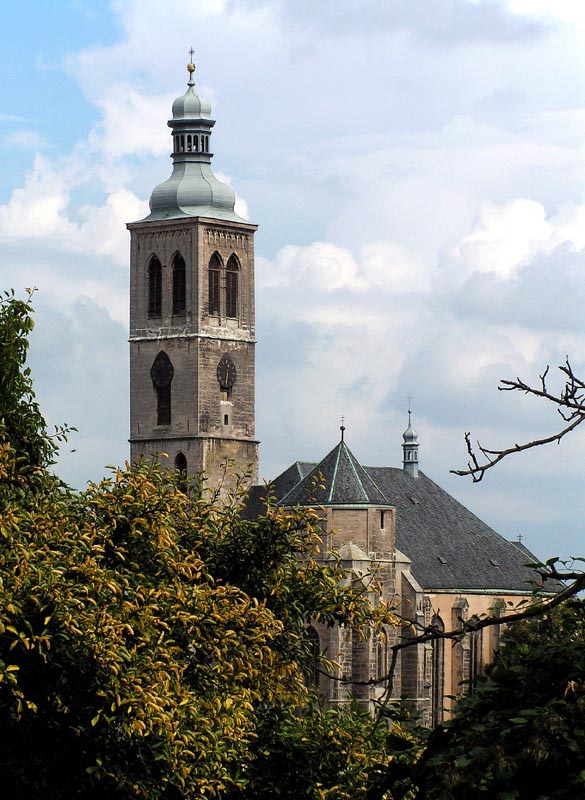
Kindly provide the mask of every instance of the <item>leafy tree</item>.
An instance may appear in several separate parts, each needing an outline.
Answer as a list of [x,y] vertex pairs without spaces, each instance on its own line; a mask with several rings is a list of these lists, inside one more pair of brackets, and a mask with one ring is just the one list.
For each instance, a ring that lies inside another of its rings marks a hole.
[[130,798],[292,797],[287,785],[295,761],[301,770],[294,784],[309,798],[392,797],[388,786],[378,787],[380,773],[386,777],[410,746],[397,728],[394,734],[403,744],[391,747],[387,731],[353,709],[335,715],[321,708],[305,684],[314,666],[304,631],[307,619],[351,627],[365,634],[395,620],[388,607],[371,608],[363,592],[346,581],[340,565],[322,566],[313,559],[322,528],[312,511],[278,509],[268,500],[265,514],[253,523],[242,518],[242,493],[228,499],[183,486],[183,479],[149,462],[125,467],[78,495],[49,474],[56,448],[37,405],[25,360],[28,334],[32,326],[30,304],[6,295],[0,307],[0,341],[3,379],[0,396],[0,781],[6,796],[20,800],[42,797],[51,800]]
[[486,680],[478,683],[472,695],[458,702],[455,719],[433,733],[417,775],[420,785],[419,797],[429,800],[464,800],[483,796],[497,800],[564,800],[585,796],[585,604],[580,600],[573,600],[542,617],[519,623],[508,629],[503,647]]

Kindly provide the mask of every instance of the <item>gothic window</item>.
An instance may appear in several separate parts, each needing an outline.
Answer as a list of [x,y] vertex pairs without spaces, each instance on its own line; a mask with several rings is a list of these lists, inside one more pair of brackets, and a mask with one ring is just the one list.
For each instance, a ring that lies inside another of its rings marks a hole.
[[166,426],[171,424],[171,385],[174,374],[174,368],[166,352],[160,351],[157,355],[151,368],[151,379],[156,393],[157,405],[157,425],[164,425]]
[[173,314],[181,314],[185,312],[186,304],[186,267],[184,258],[178,252],[173,259]]
[[385,640],[379,633],[375,640],[376,653],[377,671],[377,676],[378,680],[383,680],[387,674],[386,651]]
[[222,264],[220,256],[215,252],[210,259],[208,274],[209,291],[208,304],[208,313],[211,315],[220,315],[220,272]]
[[319,661],[320,663],[320,641],[318,632],[311,625],[306,629],[306,633],[308,641],[310,660],[310,673],[308,676],[308,684],[314,687],[318,687],[320,682]]
[[[444,639],[438,638],[432,642],[432,721],[433,727],[439,724],[443,718],[444,692]],[[444,632],[445,626],[440,616],[436,613],[431,621],[431,625],[440,632]]]
[[148,266],[148,317],[160,317],[162,310],[162,268],[159,260],[154,254],[150,260]]
[[477,677],[483,673],[483,629],[471,632],[470,637],[470,664],[469,687],[468,685],[469,694],[473,694],[475,687]]
[[228,260],[226,267],[226,299],[225,312],[227,317],[236,318],[238,314],[238,281],[239,263],[237,257],[232,254]]

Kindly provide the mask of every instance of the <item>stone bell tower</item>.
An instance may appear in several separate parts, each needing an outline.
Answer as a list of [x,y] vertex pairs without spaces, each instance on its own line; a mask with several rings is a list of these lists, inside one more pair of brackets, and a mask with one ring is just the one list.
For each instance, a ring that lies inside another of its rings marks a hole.
[[130,291],[130,424],[131,460],[167,453],[162,463],[192,475],[203,470],[209,485],[216,485],[222,475],[227,462],[240,474],[250,471],[250,480],[257,483],[258,449],[254,428],[255,354],[254,283],[254,233],[258,227],[245,221],[234,211],[235,197],[230,187],[216,179],[211,168],[211,136],[214,123],[209,102],[196,95],[193,77],[195,66],[189,63],[187,91],[173,102],[171,118],[173,173],[152,191],[149,215],[143,220],[127,224],[131,236]]

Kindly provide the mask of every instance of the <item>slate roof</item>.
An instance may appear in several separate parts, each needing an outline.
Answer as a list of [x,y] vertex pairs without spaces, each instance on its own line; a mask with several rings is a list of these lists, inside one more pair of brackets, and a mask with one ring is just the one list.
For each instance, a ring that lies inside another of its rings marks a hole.
[[527,592],[533,588],[529,582],[538,576],[524,565],[538,560],[525,548],[520,549],[495,531],[419,470],[418,478],[412,477],[400,468],[370,468],[366,469],[391,498],[396,510],[396,546],[411,559],[413,573],[423,588],[430,590],[455,589],[490,591],[507,590]]
[[[368,501],[380,505],[393,505],[396,509],[396,547],[412,561],[412,573],[426,591],[473,591],[490,593],[505,592],[528,592],[532,589],[530,582],[538,576],[524,564],[538,560],[524,545],[506,540],[420,471],[415,478],[400,468],[386,467],[361,467],[344,444],[361,483],[373,488]],[[273,481],[271,485],[279,502],[288,505],[307,503],[307,493],[311,477],[318,468],[332,478],[332,465],[340,448],[339,444],[319,465],[297,462]],[[360,500],[349,500],[357,484],[348,473],[349,464],[344,464],[341,475],[334,474],[334,486],[327,482],[327,495],[323,492],[318,502],[328,504],[326,497],[330,496],[340,503],[352,504]],[[299,474],[299,482],[292,490],[289,483]]]
[[295,469],[300,472],[303,468],[311,467],[290,490],[282,495],[280,485],[277,497],[281,503],[288,506],[301,505],[391,505],[374,480],[360,464],[343,440],[317,465],[308,465],[297,462],[281,476],[281,482],[287,483],[294,474]]

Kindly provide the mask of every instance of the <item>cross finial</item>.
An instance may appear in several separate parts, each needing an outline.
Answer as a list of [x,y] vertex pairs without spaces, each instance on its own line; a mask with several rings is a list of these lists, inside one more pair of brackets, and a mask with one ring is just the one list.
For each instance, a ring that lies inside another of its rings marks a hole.
[[413,398],[411,394],[409,394],[408,397],[408,411],[409,425],[411,422],[411,410],[412,400]]
[[521,543],[523,539],[523,536],[521,532],[518,536],[518,541]]
[[189,73],[189,77],[188,86],[194,86],[193,74],[195,71],[195,66],[193,62],[194,51],[191,46],[189,53],[190,57],[190,61],[188,65],[187,64],[187,69]]
[[344,417],[342,414],[341,420],[341,424],[340,428],[341,434],[341,442],[345,441],[344,440],[345,425],[344,424]]

